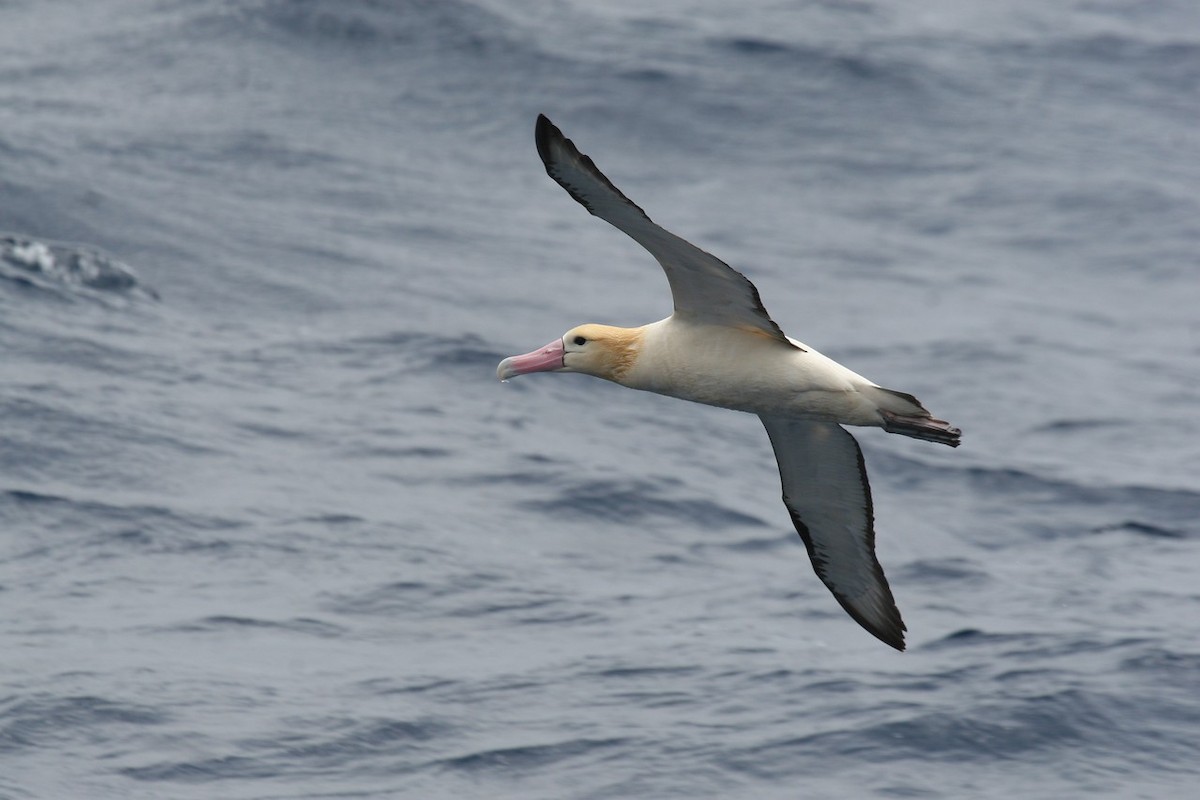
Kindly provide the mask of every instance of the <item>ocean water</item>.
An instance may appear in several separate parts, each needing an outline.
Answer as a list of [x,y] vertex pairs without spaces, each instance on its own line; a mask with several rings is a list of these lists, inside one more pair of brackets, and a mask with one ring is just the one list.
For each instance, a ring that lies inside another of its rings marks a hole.
[[[1192,2],[792,2],[767,4],[464,0],[0,0],[0,798],[1181,798],[1200,780],[1200,9]],[[536,114],[547,113],[651,217],[746,272],[781,327],[883,385],[911,392],[965,431],[958,451],[869,430],[857,432],[873,479],[880,557],[909,627],[909,652],[897,654],[861,631],[818,582],[781,503],[772,452],[755,418],[637,393],[574,374],[495,382],[495,364],[587,320],[634,326],[669,314],[667,283],[645,252],[582,209],[544,174],[531,137]]]

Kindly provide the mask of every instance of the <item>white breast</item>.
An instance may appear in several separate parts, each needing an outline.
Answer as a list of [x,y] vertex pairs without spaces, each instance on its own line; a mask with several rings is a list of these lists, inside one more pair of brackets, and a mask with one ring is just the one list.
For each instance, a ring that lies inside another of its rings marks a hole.
[[641,348],[636,361],[622,382],[627,386],[679,398],[752,413],[817,419],[862,425],[878,424],[877,406],[859,391],[875,384],[799,342],[800,350],[758,333],[729,327],[686,323],[675,317],[644,326]]

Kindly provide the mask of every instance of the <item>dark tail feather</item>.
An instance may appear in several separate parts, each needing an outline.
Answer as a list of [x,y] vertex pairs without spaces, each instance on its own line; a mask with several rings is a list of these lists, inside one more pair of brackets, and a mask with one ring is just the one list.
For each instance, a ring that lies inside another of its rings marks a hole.
[[884,419],[884,428],[887,432],[900,434],[923,440],[941,443],[953,447],[960,446],[961,430],[945,421],[926,416],[908,416],[900,415],[884,410],[879,411]]

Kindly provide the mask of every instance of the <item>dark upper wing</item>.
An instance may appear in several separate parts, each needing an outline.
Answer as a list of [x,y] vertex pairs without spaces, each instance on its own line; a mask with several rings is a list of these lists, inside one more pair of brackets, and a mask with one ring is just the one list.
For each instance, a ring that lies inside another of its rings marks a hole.
[[835,423],[761,416],[777,457],[786,507],[808,550],[815,571],[845,610],[864,628],[890,646],[903,651],[905,627],[881,567],[874,553],[873,509],[865,467],[859,447],[851,434]]
[[654,256],[665,271],[671,288],[676,316],[708,324],[718,324],[754,330],[767,335],[795,348],[765,311],[755,287],[747,278],[718,259],[652,222],[641,208],[628,199],[596,166],[592,160],[577,149],[547,117],[539,115],[535,131],[537,148],[548,174],[591,213],[626,233]]

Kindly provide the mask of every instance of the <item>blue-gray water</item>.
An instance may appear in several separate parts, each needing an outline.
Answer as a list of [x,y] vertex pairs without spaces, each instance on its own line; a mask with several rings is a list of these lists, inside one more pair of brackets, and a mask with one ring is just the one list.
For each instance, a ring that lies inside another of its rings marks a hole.
[[[1200,6],[1190,1],[730,3],[274,0],[6,0],[0,3],[0,537],[0,798],[1177,798],[1200,780]],[[781,503],[771,450],[756,419],[565,375],[495,383],[494,364],[585,321],[640,325],[670,312],[666,280],[640,248],[583,210],[545,176],[531,138],[536,113],[547,112],[651,217],[747,272],[783,328],[883,385],[912,392],[966,433],[957,451],[871,430],[858,433],[873,477],[881,558],[909,627],[909,653],[894,653],[850,621],[816,578]]]

